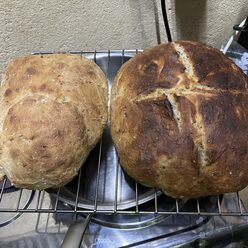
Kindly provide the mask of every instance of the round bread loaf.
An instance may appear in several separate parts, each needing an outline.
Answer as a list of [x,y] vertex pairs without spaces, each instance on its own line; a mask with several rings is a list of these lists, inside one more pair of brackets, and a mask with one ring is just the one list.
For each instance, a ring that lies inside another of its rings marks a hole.
[[34,55],[22,57],[13,60],[8,66],[5,72],[0,90],[0,107],[1,111],[0,118],[0,169],[2,176],[6,174],[14,186],[32,189],[42,189],[61,186],[72,180],[89,154],[100,138],[107,121],[108,111],[108,87],[105,75],[95,63],[80,55],[54,54],[50,55]]
[[148,49],[126,62],[119,71],[113,83],[111,105],[111,131],[113,139],[120,157],[120,162],[126,172],[143,185],[159,188],[172,197],[184,198],[192,198],[219,194],[241,190],[248,185],[248,103],[247,76],[229,59],[218,50],[199,43],[187,41],[180,41],[161,45]]

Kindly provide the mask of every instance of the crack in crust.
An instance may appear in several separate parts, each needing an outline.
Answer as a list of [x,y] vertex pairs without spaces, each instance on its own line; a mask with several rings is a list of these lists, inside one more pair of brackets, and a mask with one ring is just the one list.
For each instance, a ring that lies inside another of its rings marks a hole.
[[135,98],[133,102],[147,102],[157,100],[162,100],[166,99],[171,107],[172,109],[172,116],[177,124],[177,126],[180,132],[182,129],[182,119],[181,115],[176,99],[177,95],[176,92],[173,92],[173,89],[169,89],[157,88],[156,90],[147,95],[148,94],[144,95],[145,94],[140,95],[136,98]]
[[[192,137],[194,143],[197,148],[198,158],[198,163],[200,166],[200,168],[204,166],[206,166],[206,160],[205,137],[205,133],[201,116],[199,113],[199,106],[196,106],[195,117],[194,116],[195,122],[193,126],[193,127],[196,134],[196,137]],[[187,54],[182,46],[176,43],[173,43],[174,47],[176,51],[179,56],[179,59],[185,68],[185,72],[186,74],[190,80],[190,90],[193,90],[193,88],[197,88],[203,90],[207,88],[203,87],[199,87],[199,79],[195,73],[194,68]]]
[[195,73],[194,68],[187,54],[182,46],[176,43],[173,43],[174,48],[178,55],[179,55],[179,59],[184,67],[185,67],[185,72],[188,77],[193,84],[189,85],[191,86],[197,84],[197,83],[199,80]]
[[181,113],[179,109],[178,104],[176,100],[176,95],[168,94],[167,97],[167,99],[170,103],[172,107],[173,112],[173,116],[177,124],[177,126],[180,132],[181,132],[182,128],[182,118]]

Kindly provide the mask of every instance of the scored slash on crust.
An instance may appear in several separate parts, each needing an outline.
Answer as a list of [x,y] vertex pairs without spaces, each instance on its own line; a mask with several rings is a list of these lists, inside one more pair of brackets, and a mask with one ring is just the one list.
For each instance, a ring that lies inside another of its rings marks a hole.
[[[203,126],[202,118],[199,112],[199,106],[196,106],[195,111],[196,109],[195,116],[195,122],[193,126],[194,130],[197,135],[196,139],[192,138],[194,143],[197,148],[198,156],[198,163],[201,167],[206,165],[206,155],[205,142],[206,142],[205,138],[205,134]],[[184,48],[180,45],[176,43],[173,43],[174,47],[179,56],[179,59],[184,66],[185,68],[185,72],[187,76],[190,80],[190,89],[194,88],[194,86],[201,86],[198,84],[199,80],[194,70],[194,68],[191,61],[188,56]]]

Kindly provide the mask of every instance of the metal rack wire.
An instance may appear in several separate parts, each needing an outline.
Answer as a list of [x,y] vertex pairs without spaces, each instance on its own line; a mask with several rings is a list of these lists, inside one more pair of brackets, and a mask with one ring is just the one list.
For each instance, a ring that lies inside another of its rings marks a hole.
[[[0,194],[0,212],[5,213],[69,213],[76,214],[80,213],[127,214],[144,214],[167,215],[193,215],[216,216],[248,216],[248,212],[244,208],[238,192],[224,195],[226,196],[215,196],[206,198],[191,200],[186,202],[178,199],[166,198],[170,203],[168,208],[163,206],[164,197],[161,201],[161,192],[156,189],[149,189],[149,207],[144,207],[140,198],[139,185],[137,182],[133,182],[134,187],[133,204],[127,208],[123,208],[119,201],[119,193],[123,184],[123,172],[117,158],[114,172],[112,176],[114,181],[113,200],[111,204],[104,208],[98,207],[103,203],[99,196],[101,171],[105,169],[102,161],[103,151],[105,141],[103,136],[96,148],[97,152],[97,164],[95,168],[96,175],[95,180],[94,194],[91,201],[93,207],[89,208],[82,208],[80,205],[80,192],[85,174],[84,167],[79,171],[79,175],[75,183],[76,187],[73,202],[60,204],[63,200],[61,196],[62,188],[51,191],[32,191],[24,189],[16,189],[9,185],[7,178],[2,182]],[[83,55],[93,60],[101,67],[108,77],[110,85],[114,75],[110,75],[110,61],[115,57],[121,60],[121,64],[142,50],[105,50],[103,51],[71,51],[70,54],[74,54]],[[225,197],[232,197],[233,202],[236,206],[236,210],[225,208],[223,204]],[[9,200],[9,194],[14,191],[16,195]],[[102,64],[101,60],[104,56],[108,63]],[[185,204],[190,204],[190,208],[184,208]],[[38,54],[52,54],[47,52],[37,53]],[[29,197],[23,201],[24,195]],[[19,204],[24,201],[26,201],[26,204]],[[119,69],[117,65],[116,70]],[[105,183],[108,184],[107,180]]]
[[[202,210],[201,199],[197,199],[193,200],[195,205],[192,211],[186,211],[180,210],[179,205],[179,200],[175,198],[174,202],[175,210],[173,211],[159,210],[159,203],[156,189],[154,189],[154,210],[139,210],[139,205],[136,199],[136,207],[133,209],[123,210],[119,210],[117,202],[113,202],[114,209],[104,210],[98,210],[97,205],[98,200],[96,196],[95,201],[96,203],[94,209],[82,209],[77,206],[78,198],[75,198],[75,206],[68,209],[68,204],[63,207],[58,207],[58,203],[60,200],[60,189],[57,190],[57,195],[54,206],[48,206],[44,204],[44,199],[48,193],[44,191],[32,191],[30,199],[34,200],[34,205],[20,209],[19,205],[23,192],[28,190],[23,189],[19,189],[19,196],[17,197],[15,202],[9,202],[9,207],[0,207],[0,212],[29,213],[104,213],[109,214],[113,213],[124,214],[153,214],[176,215],[180,214],[187,215],[193,215],[216,216],[248,216],[248,212],[244,208],[238,192],[236,193],[232,193],[232,198],[237,201],[232,203],[238,206],[237,211],[231,211],[227,209],[222,209],[221,204],[221,196],[216,196],[212,197],[217,205],[216,211],[207,211]],[[3,187],[1,190],[1,202],[2,202],[5,195]],[[138,195],[138,191],[136,194]],[[5,199],[4,200],[9,201]]]

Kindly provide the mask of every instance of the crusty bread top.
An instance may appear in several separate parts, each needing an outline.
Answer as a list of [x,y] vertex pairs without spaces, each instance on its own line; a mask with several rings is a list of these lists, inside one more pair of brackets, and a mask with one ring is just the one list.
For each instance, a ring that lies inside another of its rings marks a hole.
[[215,49],[199,43],[184,41],[164,44],[148,49],[126,62],[119,71],[113,83],[111,101],[111,132],[120,157],[121,164],[127,173],[145,185],[161,188],[170,195],[176,197],[197,197],[239,190],[248,185],[248,154],[247,150],[248,130],[248,100],[247,89],[248,81],[246,75],[229,59]]
[[1,146],[0,166],[14,185],[21,187],[34,188],[40,189],[59,186],[71,180],[77,173],[82,163],[100,138],[107,120],[108,113],[107,109],[108,97],[108,90],[106,77],[99,67],[93,62],[80,55],[55,54],[51,55],[35,55],[16,58],[9,64],[4,75],[0,92],[1,96],[0,103],[1,112],[0,116]]

